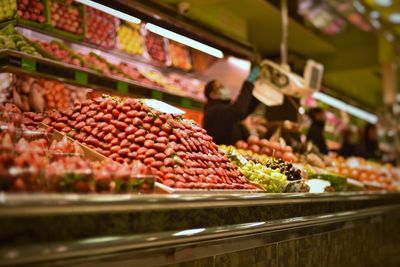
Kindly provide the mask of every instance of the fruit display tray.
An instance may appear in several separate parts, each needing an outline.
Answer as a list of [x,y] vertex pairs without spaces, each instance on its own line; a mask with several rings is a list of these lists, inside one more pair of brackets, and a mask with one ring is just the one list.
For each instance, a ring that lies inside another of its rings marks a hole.
[[[252,190],[237,190],[231,189],[233,190],[203,189],[183,189],[179,188],[179,189],[169,187],[161,183],[157,182],[155,184],[155,193],[162,194],[225,194],[262,193],[266,192],[257,184],[251,183],[259,188],[258,189]],[[63,133],[54,129],[53,136],[54,139],[59,141],[64,137],[73,142],[79,145],[82,149],[84,153],[84,157],[92,161],[97,161],[101,162],[101,161],[110,159],[95,151],[83,144]],[[50,126],[43,124],[40,125],[44,128],[48,128]]]

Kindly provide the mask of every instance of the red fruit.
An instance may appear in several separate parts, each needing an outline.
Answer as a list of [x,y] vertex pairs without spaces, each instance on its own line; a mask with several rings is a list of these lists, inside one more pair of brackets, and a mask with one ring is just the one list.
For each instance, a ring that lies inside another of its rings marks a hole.
[[143,122],[140,118],[133,118],[132,123],[132,125],[136,126],[140,126],[144,123]]
[[160,133],[160,128],[155,126],[153,126],[150,128],[150,132],[157,135]]
[[168,139],[170,140],[168,141],[177,141],[177,137],[174,135],[169,135]]
[[143,123],[142,126],[144,129],[148,131],[148,129],[149,131],[151,127],[152,127],[150,123]]
[[154,149],[148,149],[145,153],[146,157],[151,157],[155,155],[156,153],[157,155],[157,151]]
[[113,118],[111,114],[105,114],[102,119],[102,120],[106,122],[110,122],[112,119]]
[[118,153],[119,150],[121,150],[121,147],[119,146],[113,146],[110,148],[110,152],[113,153]]
[[129,148],[131,152],[136,151],[140,148],[140,146],[136,144],[131,144]]
[[146,135],[146,130],[142,129],[140,129],[138,130],[133,134],[137,137]]
[[124,130],[129,126],[124,122],[116,120],[111,120],[111,123],[117,127],[117,128],[121,130]]
[[118,134],[117,137],[121,140],[125,139],[127,135],[126,132],[122,132]]
[[120,113],[121,114],[119,110],[117,109],[113,109],[111,113],[112,113],[112,114],[116,119],[117,117],[119,121],[120,120],[119,117]]
[[124,139],[123,141],[122,139],[120,146],[124,148],[129,147],[130,147],[131,144],[128,140]]
[[143,120],[145,123],[152,123],[154,121],[154,117],[150,116],[145,116]]
[[135,143],[139,144],[143,144],[145,140],[144,136],[139,136],[135,138],[134,141]]
[[122,157],[126,157],[130,151],[129,150],[128,148],[124,148],[120,150],[119,149],[118,155]]
[[134,141],[136,137],[135,136],[134,134],[131,134],[127,136],[126,139],[132,142],[133,141]]
[[255,153],[259,153],[260,151],[260,147],[258,145],[252,144],[254,145],[250,145],[249,149]]
[[249,135],[248,142],[250,145],[258,145],[260,140],[258,136],[252,135],[250,137]]
[[163,121],[159,118],[158,118],[154,120],[153,125],[157,126],[158,127],[162,126],[163,125]]
[[140,147],[137,151],[138,154],[145,154],[147,151],[147,149],[143,147]]
[[110,145],[114,146],[119,144],[120,142],[121,141],[117,138],[113,138],[110,143]]
[[172,158],[165,158],[164,161],[164,165],[167,166],[172,166],[176,163],[175,162]]
[[163,163],[164,162],[158,161],[154,162],[150,165],[153,167],[158,169],[162,167]]
[[125,127],[125,132],[129,135],[134,133],[137,129],[135,126],[131,125],[129,125],[126,129]]
[[240,149],[246,149],[248,148],[248,144],[244,141],[242,140],[240,140],[236,142],[235,146]]
[[137,112],[136,116],[140,118],[142,118],[146,117],[147,113],[144,111],[141,111]]
[[137,111],[133,110],[132,110],[130,111],[129,111],[126,113],[128,117],[133,118],[135,118],[137,115]]
[[164,144],[168,143],[168,139],[165,137],[158,137],[156,140],[157,143],[166,143]]
[[103,128],[103,131],[110,133],[114,131],[116,129],[114,125],[110,124],[111,125],[107,125],[107,126]]
[[154,141],[150,140],[146,140],[144,143],[144,146],[147,148],[152,148],[154,144]]
[[167,146],[166,144],[160,143],[155,143],[153,146],[156,150],[164,152],[162,151],[166,150]]
[[143,162],[145,163],[143,164],[150,165],[157,160],[154,160],[156,159],[149,157],[151,158],[145,158]]
[[154,158],[158,160],[163,161],[166,157],[167,156],[163,153],[156,153],[158,154],[154,155]]
[[157,136],[155,134],[149,133],[144,137],[148,140],[153,140],[157,139]]

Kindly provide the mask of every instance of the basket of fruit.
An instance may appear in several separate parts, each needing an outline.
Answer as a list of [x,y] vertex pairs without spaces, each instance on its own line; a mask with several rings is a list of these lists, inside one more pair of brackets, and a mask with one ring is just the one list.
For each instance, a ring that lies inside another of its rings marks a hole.
[[169,40],[169,53],[171,60],[172,66],[185,70],[190,70],[192,67],[191,63],[190,52],[187,46],[184,45],[171,40]]
[[17,2],[17,19],[20,24],[24,24],[30,26],[39,27],[43,27],[47,22],[47,5],[45,0],[13,0]]
[[145,44],[148,56],[152,59],[166,65],[170,65],[170,62],[168,56],[166,46],[167,48],[167,39],[161,36],[149,31],[143,31],[144,33]]
[[134,24],[124,21],[120,21],[117,32],[118,40],[118,45],[119,49],[127,53],[135,55],[141,55],[144,53],[143,44],[143,39],[140,32],[140,25]]
[[47,5],[47,15],[49,26],[48,24],[47,29],[67,38],[78,40],[83,40],[85,31],[85,14],[84,9],[82,5],[72,4],[73,1],[64,0],[48,0]]
[[85,13],[86,25],[85,40],[89,42],[104,48],[110,49],[116,47],[116,18],[113,16],[95,9],[85,5]]
[[9,20],[14,19],[16,14],[17,8],[17,1],[15,0],[4,0],[0,1],[0,22],[3,22]]

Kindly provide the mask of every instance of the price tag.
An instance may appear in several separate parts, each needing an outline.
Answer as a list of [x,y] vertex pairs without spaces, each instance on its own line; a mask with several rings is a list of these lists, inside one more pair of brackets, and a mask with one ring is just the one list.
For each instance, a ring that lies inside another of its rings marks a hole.
[[181,106],[185,108],[191,108],[192,106],[192,101],[188,98],[186,98],[182,97],[181,100]]
[[25,58],[21,58],[21,67],[22,69],[27,71],[36,72],[36,61],[33,59]]
[[75,71],[75,81],[79,83],[79,84],[86,85],[88,84],[88,74],[84,72],[80,71]]
[[129,92],[128,85],[128,83],[120,81],[118,81],[117,84],[117,91],[120,93],[125,93],[125,94]]
[[152,93],[152,97],[153,99],[162,100],[163,98],[163,93],[159,91],[153,90]]

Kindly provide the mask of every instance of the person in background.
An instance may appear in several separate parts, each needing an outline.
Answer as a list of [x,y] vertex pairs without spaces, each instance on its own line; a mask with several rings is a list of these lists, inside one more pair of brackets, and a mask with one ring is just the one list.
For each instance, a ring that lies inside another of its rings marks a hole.
[[325,154],[329,153],[328,152],[328,148],[323,134],[324,133],[325,119],[326,121],[325,112],[323,109],[316,107],[318,108],[313,108],[309,110],[308,114],[311,120],[311,125],[307,134],[307,139],[308,141],[312,141],[314,145],[318,147],[320,153]]
[[343,139],[340,150],[339,149],[338,154],[344,157],[350,157],[355,155],[356,154],[357,144],[357,139],[356,135],[353,130],[349,128],[344,130],[343,131],[342,133]]
[[369,124],[366,124],[359,143],[357,147],[357,156],[363,157],[367,159],[373,159],[377,160],[381,158],[381,154],[379,149],[378,140],[378,134],[376,125],[368,123]]
[[215,143],[230,145],[243,138],[243,129],[240,122],[249,114],[249,108],[253,101],[252,91],[254,87],[253,83],[258,77],[260,70],[258,66],[253,68],[246,80],[243,84],[238,97],[233,103],[231,100],[231,90],[227,87],[217,80],[213,80],[207,83],[204,92],[207,101],[204,107],[203,127],[207,130],[208,134],[213,137]]

